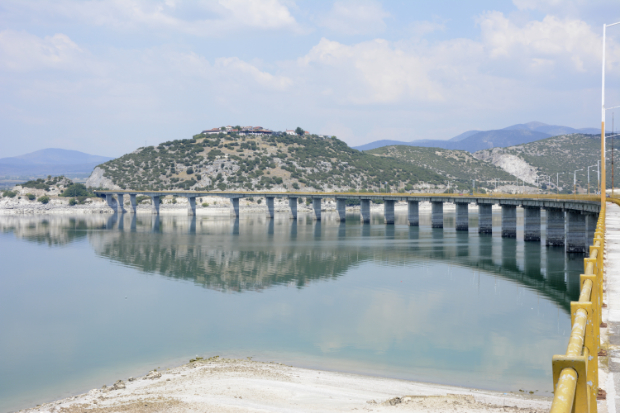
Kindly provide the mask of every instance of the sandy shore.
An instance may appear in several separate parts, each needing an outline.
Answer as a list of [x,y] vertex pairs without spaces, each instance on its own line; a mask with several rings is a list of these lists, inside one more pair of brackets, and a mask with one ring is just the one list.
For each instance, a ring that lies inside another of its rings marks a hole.
[[161,371],[153,371],[141,378],[119,381],[112,386],[92,390],[88,393],[28,409],[24,412],[187,412],[325,412],[360,411],[491,412],[517,411],[532,412],[547,412],[550,406],[550,399],[510,393],[502,393],[412,382],[401,380],[298,368],[272,363],[257,362],[247,359],[223,359],[216,357],[210,359],[194,361],[180,367]]

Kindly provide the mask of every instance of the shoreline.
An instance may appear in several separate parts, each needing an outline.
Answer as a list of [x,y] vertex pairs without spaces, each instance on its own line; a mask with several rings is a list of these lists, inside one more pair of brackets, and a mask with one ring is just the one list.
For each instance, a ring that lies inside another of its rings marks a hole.
[[[66,203],[56,203],[42,204],[30,201],[7,203],[0,202],[0,216],[58,215],[85,215],[112,214],[119,212],[110,207],[104,202],[94,202],[90,204],[70,206]],[[229,216],[231,212],[230,206],[222,204],[205,207],[197,206],[196,211],[196,216]],[[160,209],[160,215],[180,215],[187,214],[188,208],[187,203],[180,203],[176,204],[161,204]],[[267,214],[267,205],[240,205],[240,213]],[[138,205],[137,215],[153,215],[151,205]],[[395,205],[395,211],[407,213],[407,202],[400,202]],[[430,202],[420,202],[419,212],[431,212]],[[275,213],[289,213],[288,205],[275,205]],[[383,213],[383,204],[371,204],[371,213]],[[298,214],[313,213],[313,208],[299,205]],[[321,212],[336,212],[335,205],[326,204],[321,208]],[[444,212],[453,212],[455,208],[454,204],[446,203],[443,208]],[[346,209],[347,213],[355,213],[360,211],[359,206],[348,206]],[[471,203],[469,208],[471,212],[477,212],[477,206]],[[498,206],[494,206],[494,211]]]
[[391,411],[395,409],[432,412],[454,411],[473,412],[513,411],[544,412],[549,410],[551,398],[418,382],[374,376],[293,367],[278,363],[254,361],[250,359],[228,359],[215,356],[208,359],[198,358],[180,366],[164,370],[154,370],[142,377],[119,380],[109,387],[105,386],[79,395],[46,403],[18,411],[26,413],[75,413],[87,410],[95,412],[215,411],[220,412],[275,411],[292,411],[301,412],[358,410],[371,411]]

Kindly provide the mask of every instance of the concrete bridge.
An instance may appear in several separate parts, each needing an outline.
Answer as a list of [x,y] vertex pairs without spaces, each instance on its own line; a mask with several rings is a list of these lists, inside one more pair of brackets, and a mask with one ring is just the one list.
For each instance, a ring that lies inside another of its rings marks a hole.
[[[546,246],[564,246],[567,252],[587,252],[587,240],[593,236],[600,209],[600,198],[593,196],[527,195],[515,196],[508,195],[492,196],[483,195],[409,194],[323,193],[230,192],[158,191],[115,191],[94,191],[97,195],[105,197],[109,206],[122,213],[126,212],[124,205],[124,196],[129,195],[131,212],[135,213],[137,208],[136,198],[138,194],[152,198],[153,214],[159,214],[161,198],[167,196],[184,197],[188,199],[188,214],[196,216],[196,198],[210,196],[229,198],[231,202],[231,214],[238,218],[240,214],[239,199],[249,197],[265,197],[267,206],[267,215],[272,219],[275,215],[275,198],[288,198],[290,218],[297,219],[298,198],[308,198],[312,200],[313,218],[321,221],[321,203],[324,198],[336,199],[336,208],[340,221],[346,221],[346,200],[359,200],[362,223],[370,223],[370,203],[374,200],[383,200],[385,224],[394,225],[394,206],[397,201],[406,201],[408,206],[408,223],[412,226],[419,226],[419,202],[430,202],[432,206],[432,228],[443,228],[443,203],[453,203],[456,208],[456,231],[469,231],[468,209],[470,204],[478,205],[479,224],[478,233],[492,233],[492,205],[500,205],[502,212],[501,236],[508,238],[515,238],[517,234],[517,207],[524,208],[524,241],[541,242],[541,209],[546,210]],[[113,199],[116,195],[118,202]]]

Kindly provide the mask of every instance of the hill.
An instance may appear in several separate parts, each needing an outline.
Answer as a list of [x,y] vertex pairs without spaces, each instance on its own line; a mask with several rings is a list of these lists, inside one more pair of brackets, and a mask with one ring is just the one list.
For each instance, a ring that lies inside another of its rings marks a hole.
[[489,162],[485,162],[476,158],[470,153],[466,151],[406,146],[388,146],[366,152],[378,156],[387,156],[404,160],[422,166],[451,180],[455,180],[471,183],[472,180],[476,180],[476,186],[488,187],[488,182],[497,179],[500,181],[510,182],[515,181],[516,177]]
[[483,131],[474,130],[465,132],[448,140],[438,140],[426,139],[407,142],[388,140],[383,140],[375,141],[364,145],[353,147],[359,150],[369,150],[390,145],[401,145],[425,147],[433,147],[445,149],[460,150],[465,150],[470,152],[497,147],[504,147],[522,144],[550,137],[556,135],[576,133],[588,134],[600,133],[596,128],[590,128],[576,129],[564,126],[549,125],[539,122],[528,122],[530,123],[513,125],[499,130]]
[[159,190],[188,189],[205,190],[315,190],[320,191],[377,190],[387,182],[393,190],[411,190],[418,184],[444,185],[444,177],[428,169],[404,160],[376,156],[355,150],[336,138],[326,138],[317,136],[277,135],[242,136],[237,133],[214,135],[199,134],[190,139],[168,141],[156,146],[145,147],[100,165],[95,169],[87,181],[88,186],[114,189]]
[[[553,137],[530,143],[504,148],[496,148],[479,151],[473,154],[475,158],[491,163],[532,183],[546,175],[551,176],[552,187],[555,188],[555,182],[559,172],[560,187],[572,190],[575,170],[584,169],[577,173],[577,185],[583,189],[587,188],[587,166],[596,165],[600,157],[600,135],[575,134]],[[596,167],[590,169],[590,175],[591,189],[597,185]],[[611,155],[611,138],[607,138],[608,160]],[[611,168],[608,162],[607,182],[611,186]],[[620,173],[616,172],[614,179],[615,183],[619,182]],[[620,140],[614,139],[614,147],[619,148]],[[523,175],[526,170],[533,171],[533,174]],[[548,185],[550,178],[544,178]],[[614,157],[619,158],[616,152]]]
[[14,157],[0,158],[0,175],[37,176],[57,175],[64,174],[70,175],[81,174],[90,174],[95,166],[101,163],[111,160],[112,158],[84,153],[79,151],[54,148],[49,148]]

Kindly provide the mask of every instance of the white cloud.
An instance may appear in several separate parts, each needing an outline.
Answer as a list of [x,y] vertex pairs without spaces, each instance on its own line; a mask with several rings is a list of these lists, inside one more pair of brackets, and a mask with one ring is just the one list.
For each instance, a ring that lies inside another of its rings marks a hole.
[[300,31],[299,26],[287,7],[278,0],[221,0],[217,1],[207,0],[198,1],[178,0],[149,1],[145,0],[99,0],[85,1],[63,0],[54,1],[48,0],[29,2],[11,0],[4,6],[14,15],[19,15],[23,18],[42,15],[46,19],[57,18],[124,31],[137,32],[144,30],[156,30],[173,31],[196,36],[220,36],[232,32],[254,30],[285,30]]
[[10,30],[5,30],[0,32],[0,67],[10,70],[21,71],[41,70],[53,68],[68,69],[74,69],[83,52],[69,37],[63,34],[56,34],[42,38],[36,36],[25,32],[18,32]]
[[334,3],[332,8],[329,13],[320,19],[319,25],[327,28],[335,32],[349,35],[370,34],[382,32],[386,27],[384,20],[391,15],[383,9],[381,3],[373,0],[355,0],[348,0],[344,1],[338,1]]
[[383,103],[395,103],[401,100],[438,101],[442,99],[438,86],[428,78],[428,63],[419,56],[394,47],[386,40],[377,40],[360,43],[350,46],[323,38],[307,55],[297,61],[301,67],[314,73],[322,91],[328,89],[333,98],[342,103],[366,104]]

